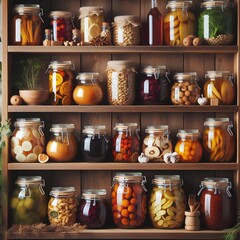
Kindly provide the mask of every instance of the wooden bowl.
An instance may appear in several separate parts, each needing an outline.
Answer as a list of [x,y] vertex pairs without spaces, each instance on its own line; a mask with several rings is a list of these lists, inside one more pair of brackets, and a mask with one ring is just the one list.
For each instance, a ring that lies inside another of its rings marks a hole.
[[19,94],[22,98],[26,104],[31,105],[40,105],[46,103],[49,98],[50,93],[49,90],[19,90]]

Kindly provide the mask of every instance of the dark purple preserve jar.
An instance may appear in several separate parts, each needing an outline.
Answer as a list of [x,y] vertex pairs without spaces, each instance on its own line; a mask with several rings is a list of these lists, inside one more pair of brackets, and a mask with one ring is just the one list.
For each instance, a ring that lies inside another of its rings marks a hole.
[[104,189],[85,189],[84,191],[83,189],[82,197],[80,205],[79,214],[79,220],[81,225],[85,225],[86,227],[91,229],[94,228],[100,228],[104,227],[107,222],[107,219],[109,215],[109,211],[106,199],[106,190]]

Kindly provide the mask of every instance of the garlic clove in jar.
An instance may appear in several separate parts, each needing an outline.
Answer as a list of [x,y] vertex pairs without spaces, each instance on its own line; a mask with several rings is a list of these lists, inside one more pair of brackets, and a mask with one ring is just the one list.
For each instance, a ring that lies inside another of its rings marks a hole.
[[138,161],[141,163],[145,163],[149,162],[149,158],[143,153],[140,153],[142,154],[138,157]]
[[197,101],[198,101],[199,105],[206,105],[208,102],[208,100],[205,96],[204,98],[202,94],[201,97],[199,97]]

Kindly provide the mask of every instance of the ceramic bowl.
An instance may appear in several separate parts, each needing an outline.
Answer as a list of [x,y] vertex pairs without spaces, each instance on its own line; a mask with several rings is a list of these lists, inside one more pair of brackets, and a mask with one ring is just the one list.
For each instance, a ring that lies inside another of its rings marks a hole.
[[19,94],[22,98],[26,104],[31,105],[40,105],[46,103],[49,99],[50,92],[47,90],[19,90]]

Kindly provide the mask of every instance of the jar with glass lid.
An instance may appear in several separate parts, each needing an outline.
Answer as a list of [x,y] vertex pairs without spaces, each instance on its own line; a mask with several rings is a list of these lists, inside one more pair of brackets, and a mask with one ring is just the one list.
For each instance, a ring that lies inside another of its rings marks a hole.
[[48,219],[51,225],[52,224],[67,226],[71,226],[75,223],[77,222],[77,206],[76,191],[74,187],[52,187],[52,189],[50,193],[50,199],[48,203]]
[[146,157],[148,157],[150,162],[164,162],[163,158],[166,153],[168,153],[172,152],[173,148],[171,140],[169,134],[169,129],[167,125],[161,125],[157,126],[148,126],[145,130],[146,135],[145,136],[143,140],[142,148],[142,152],[144,153]]
[[233,126],[232,121],[229,120],[229,118],[207,118],[204,124],[205,127],[203,135],[203,145],[204,155],[206,160],[212,162],[230,162],[232,159],[234,155],[235,151],[235,141],[234,134],[232,130]]
[[204,97],[208,98],[209,99],[217,99],[219,104],[228,105],[233,104],[235,99],[236,93],[236,91],[233,80],[233,75],[228,71],[207,71],[207,73],[205,76],[206,81],[204,85]]
[[41,118],[18,118],[15,122],[15,129],[12,136],[10,141],[11,145],[11,153],[12,157],[15,161],[22,162],[37,162],[39,154],[44,153],[45,149],[45,137],[43,131],[44,126],[44,122],[39,119]]
[[73,101],[73,76],[72,72],[74,69],[74,64],[70,61],[52,61],[49,65],[47,71],[49,75],[49,90],[51,94],[51,97],[50,104],[55,105],[71,105]]
[[175,150],[179,155],[179,161],[188,163],[187,162],[191,163],[194,162],[198,162],[201,160],[203,152],[202,146],[199,139],[200,139],[200,134],[198,129],[186,129],[182,130],[178,130],[177,136],[178,140],[175,146]]
[[105,226],[108,220],[109,213],[109,209],[106,198],[107,192],[105,189],[84,189],[82,193],[82,196],[78,213],[79,220],[81,225],[85,225],[86,227],[87,228],[92,229],[101,228]]
[[149,211],[151,220],[153,225],[157,228],[168,229],[181,228],[184,222],[185,217],[186,203],[186,198],[185,193],[182,187],[183,185],[183,181],[179,175],[155,175],[152,181],[153,186],[150,197],[149,204]]
[[79,73],[76,78],[78,81],[78,83],[73,92],[73,98],[76,104],[81,105],[95,105],[100,103],[103,99],[103,92],[101,87],[99,83],[99,73],[93,72],[87,72],[85,73]]
[[140,149],[140,142],[139,131],[137,123],[116,123],[114,129],[115,133],[112,142],[112,151],[113,161],[118,162],[136,162],[138,158]]
[[183,73],[176,73],[174,76],[175,83],[173,85],[171,89],[171,100],[174,105],[193,105],[197,103],[197,99],[199,98],[200,94],[200,88],[197,83],[198,77],[196,72],[185,72]]
[[12,219],[12,224],[20,224],[27,225],[43,223],[46,221],[47,213],[47,204],[45,194],[43,187],[45,186],[45,182],[41,176],[18,176],[15,183],[16,187],[13,191],[10,202],[10,206]]
[[201,182],[200,189],[199,193],[198,191],[198,196],[200,196],[201,212],[201,221],[202,226],[206,229],[213,230],[221,230],[229,228],[233,226],[235,221],[235,217],[236,213],[234,200],[230,191],[231,187],[231,183],[228,178],[206,178]]
[[112,213],[114,222],[118,228],[138,228],[142,226],[145,220],[147,212],[146,193],[145,182],[146,184],[146,177],[141,174],[143,173],[137,172],[117,172],[113,178],[112,194]]
[[38,4],[16,4],[13,9],[14,15],[12,19],[11,42],[14,45],[41,45],[43,40],[43,18],[42,20],[43,11]]
[[82,142],[82,156],[84,161],[89,162],[102,162],[107,161],[108,145],[109,142],[105,135],[106,135],[106,126],[102,125],[91,125],[87,126],[84,126],[83,132],[84,136]]
[[198,18],[198,36],[204,39],[204,43],[211,45],[228,45],[233,43],[235,39],[235,23],[234,25],[235,18],[233,8],[231,1],[219,0],[215,1],[211,0],[209,1],[205,1],[201,3],[201,10],[200,14]]
[[166,8],[168,12],[164,18],[164,36],[165,44],[174,46],[175,45],[183,45],[183,39],[189,35],[191,35],[195,36],[196,34],[196,17],[192,10],[192,1],[168,1]]
[[51,133],[51,137],[46,147],[46,152],[49,157],[51,161],[62,162],[67,162],[75,160],[78,154],[79,141],[76,132],[74,124],[52,124],[52,128],[50,130]]

